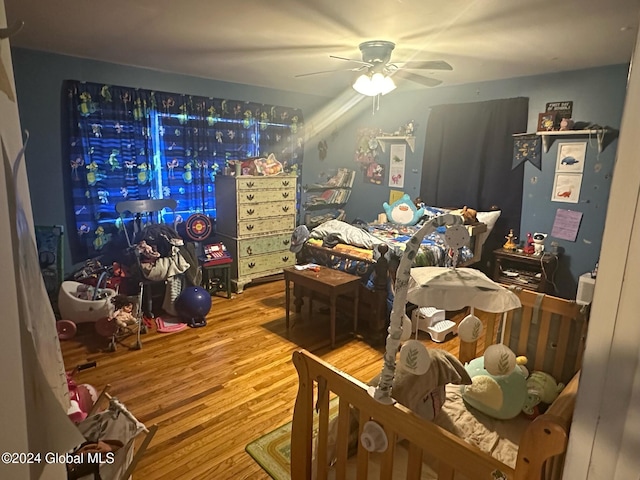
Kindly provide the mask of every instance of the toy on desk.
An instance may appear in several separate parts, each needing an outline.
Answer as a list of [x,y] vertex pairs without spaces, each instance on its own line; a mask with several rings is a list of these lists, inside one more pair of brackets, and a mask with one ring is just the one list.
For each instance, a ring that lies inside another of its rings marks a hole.
[[217,243],[204,246],[204,258],[202,259],[204,262],[204,266],[211,266],[220,265],[233,262],[233,260],[223,243]]
[[533,236],[530,232],[528,233],[527,234],[527,238],[526,243],[522,251],[526,254],[530,254],[528,255],[534,254],[535,250]]
[[504,237],[508,240],[507,241],[502,247],[506,250],[515,251],[517,248],[517,243],[516,245],[515,241],[517,238],[514,234],[512,229],[511,228],[509,234]]
[[539,256],[543,255],[544,249],[544,240],[546,239],[547,235],[548,234],[535,232],[533,236],[534,248],[534,255]]

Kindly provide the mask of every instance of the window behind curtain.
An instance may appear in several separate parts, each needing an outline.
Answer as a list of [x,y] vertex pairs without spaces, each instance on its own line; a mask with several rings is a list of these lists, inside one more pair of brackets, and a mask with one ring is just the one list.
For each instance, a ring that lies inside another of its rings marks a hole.
[[226,162],[273,154],[284,164],[287,171],[294,170],[301,174],[303,145],[302,136],[302,112],[297,109],[243,102],[73,81],[67,81],[65,85],[68,124],[66,169],[67,175],[66,189],[73,210],[70,215],[75,226],[75,235],[69,234],[74,262],[107,253],[112,249],[122,248],[119,222],[114,205],[123,200],[155,199],[171,197],[177,201],[178,221],[184,220],[193,213],[205,213],[215,219],[215,176],[223,171]]

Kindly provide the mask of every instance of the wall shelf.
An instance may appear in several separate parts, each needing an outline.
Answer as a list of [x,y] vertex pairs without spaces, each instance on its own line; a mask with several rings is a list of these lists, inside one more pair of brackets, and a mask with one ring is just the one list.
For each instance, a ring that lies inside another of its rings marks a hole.
[[385,152],[387,142],[402,142],[402,141],[406,142],[412,153],[415,149],[415,136],[377,136],[376,139],[382,151]]
[[592,137],[596,138],[598,145],[598,153],[602,152],[617,132],[608,128],[601,128],[597,129],[577,130],[545,131],[536,132],[536,135],[542,136],[543,150],[546,154],[557,137]]

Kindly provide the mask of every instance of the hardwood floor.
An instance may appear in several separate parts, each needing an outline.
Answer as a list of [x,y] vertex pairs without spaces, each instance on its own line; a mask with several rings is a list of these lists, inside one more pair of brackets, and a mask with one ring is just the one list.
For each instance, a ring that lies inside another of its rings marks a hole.
[[[305,318],[306,308],[302,310],[302,317],[292,314],[293,326],[288,333],[285,326],[284,281],[278,280],[246,287],[245,292],[230,299],[214,297],[206,326],[169,334],[158,333],[153,329],[142,337],[142,350],[132,350],[120,345],[115,352],[107,352],[108,339],[98,336],[91,324],[81,324],[76,338],[61,342],[66,369],[91,361],[97,361],[97,367],[76,373],[75,380],[79,383],[89,383],[99,389],[111,383],[111,393],[121,401],[146,425],[159,424],[158,431],[133,476],[144,479],[270,479],[244,450],[248,443],[291,420],[297,388],[297,376],[291,361],[292,351],[304,347],[346,372],[366,382],[379,373],[382,365],[383,346],[376,348],[350,334],[351,317],[338,318],[336,349],[329,349],[329,316],[316,309],[312,319]],[[448,349],[457,348],[457,339],[441,344]]]

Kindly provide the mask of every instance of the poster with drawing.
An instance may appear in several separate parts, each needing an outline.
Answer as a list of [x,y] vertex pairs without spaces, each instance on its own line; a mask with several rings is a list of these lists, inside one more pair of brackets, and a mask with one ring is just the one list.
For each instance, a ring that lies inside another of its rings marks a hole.
[[560,143],[558,146],[558,151],[556,165],[556,172],[579,173],[583,172],[586,155],[587,142],[572,142],[570,143]]
[[557,202],[578,203],[581,188],[582,174],[570,173],[562,173],[556,172],[553,187],[551,200]]
[[390,157],[389,180],[388,187],[394,187],[403,188],[404,184],[404,179],[406,155],[406,144],[390,144]]

